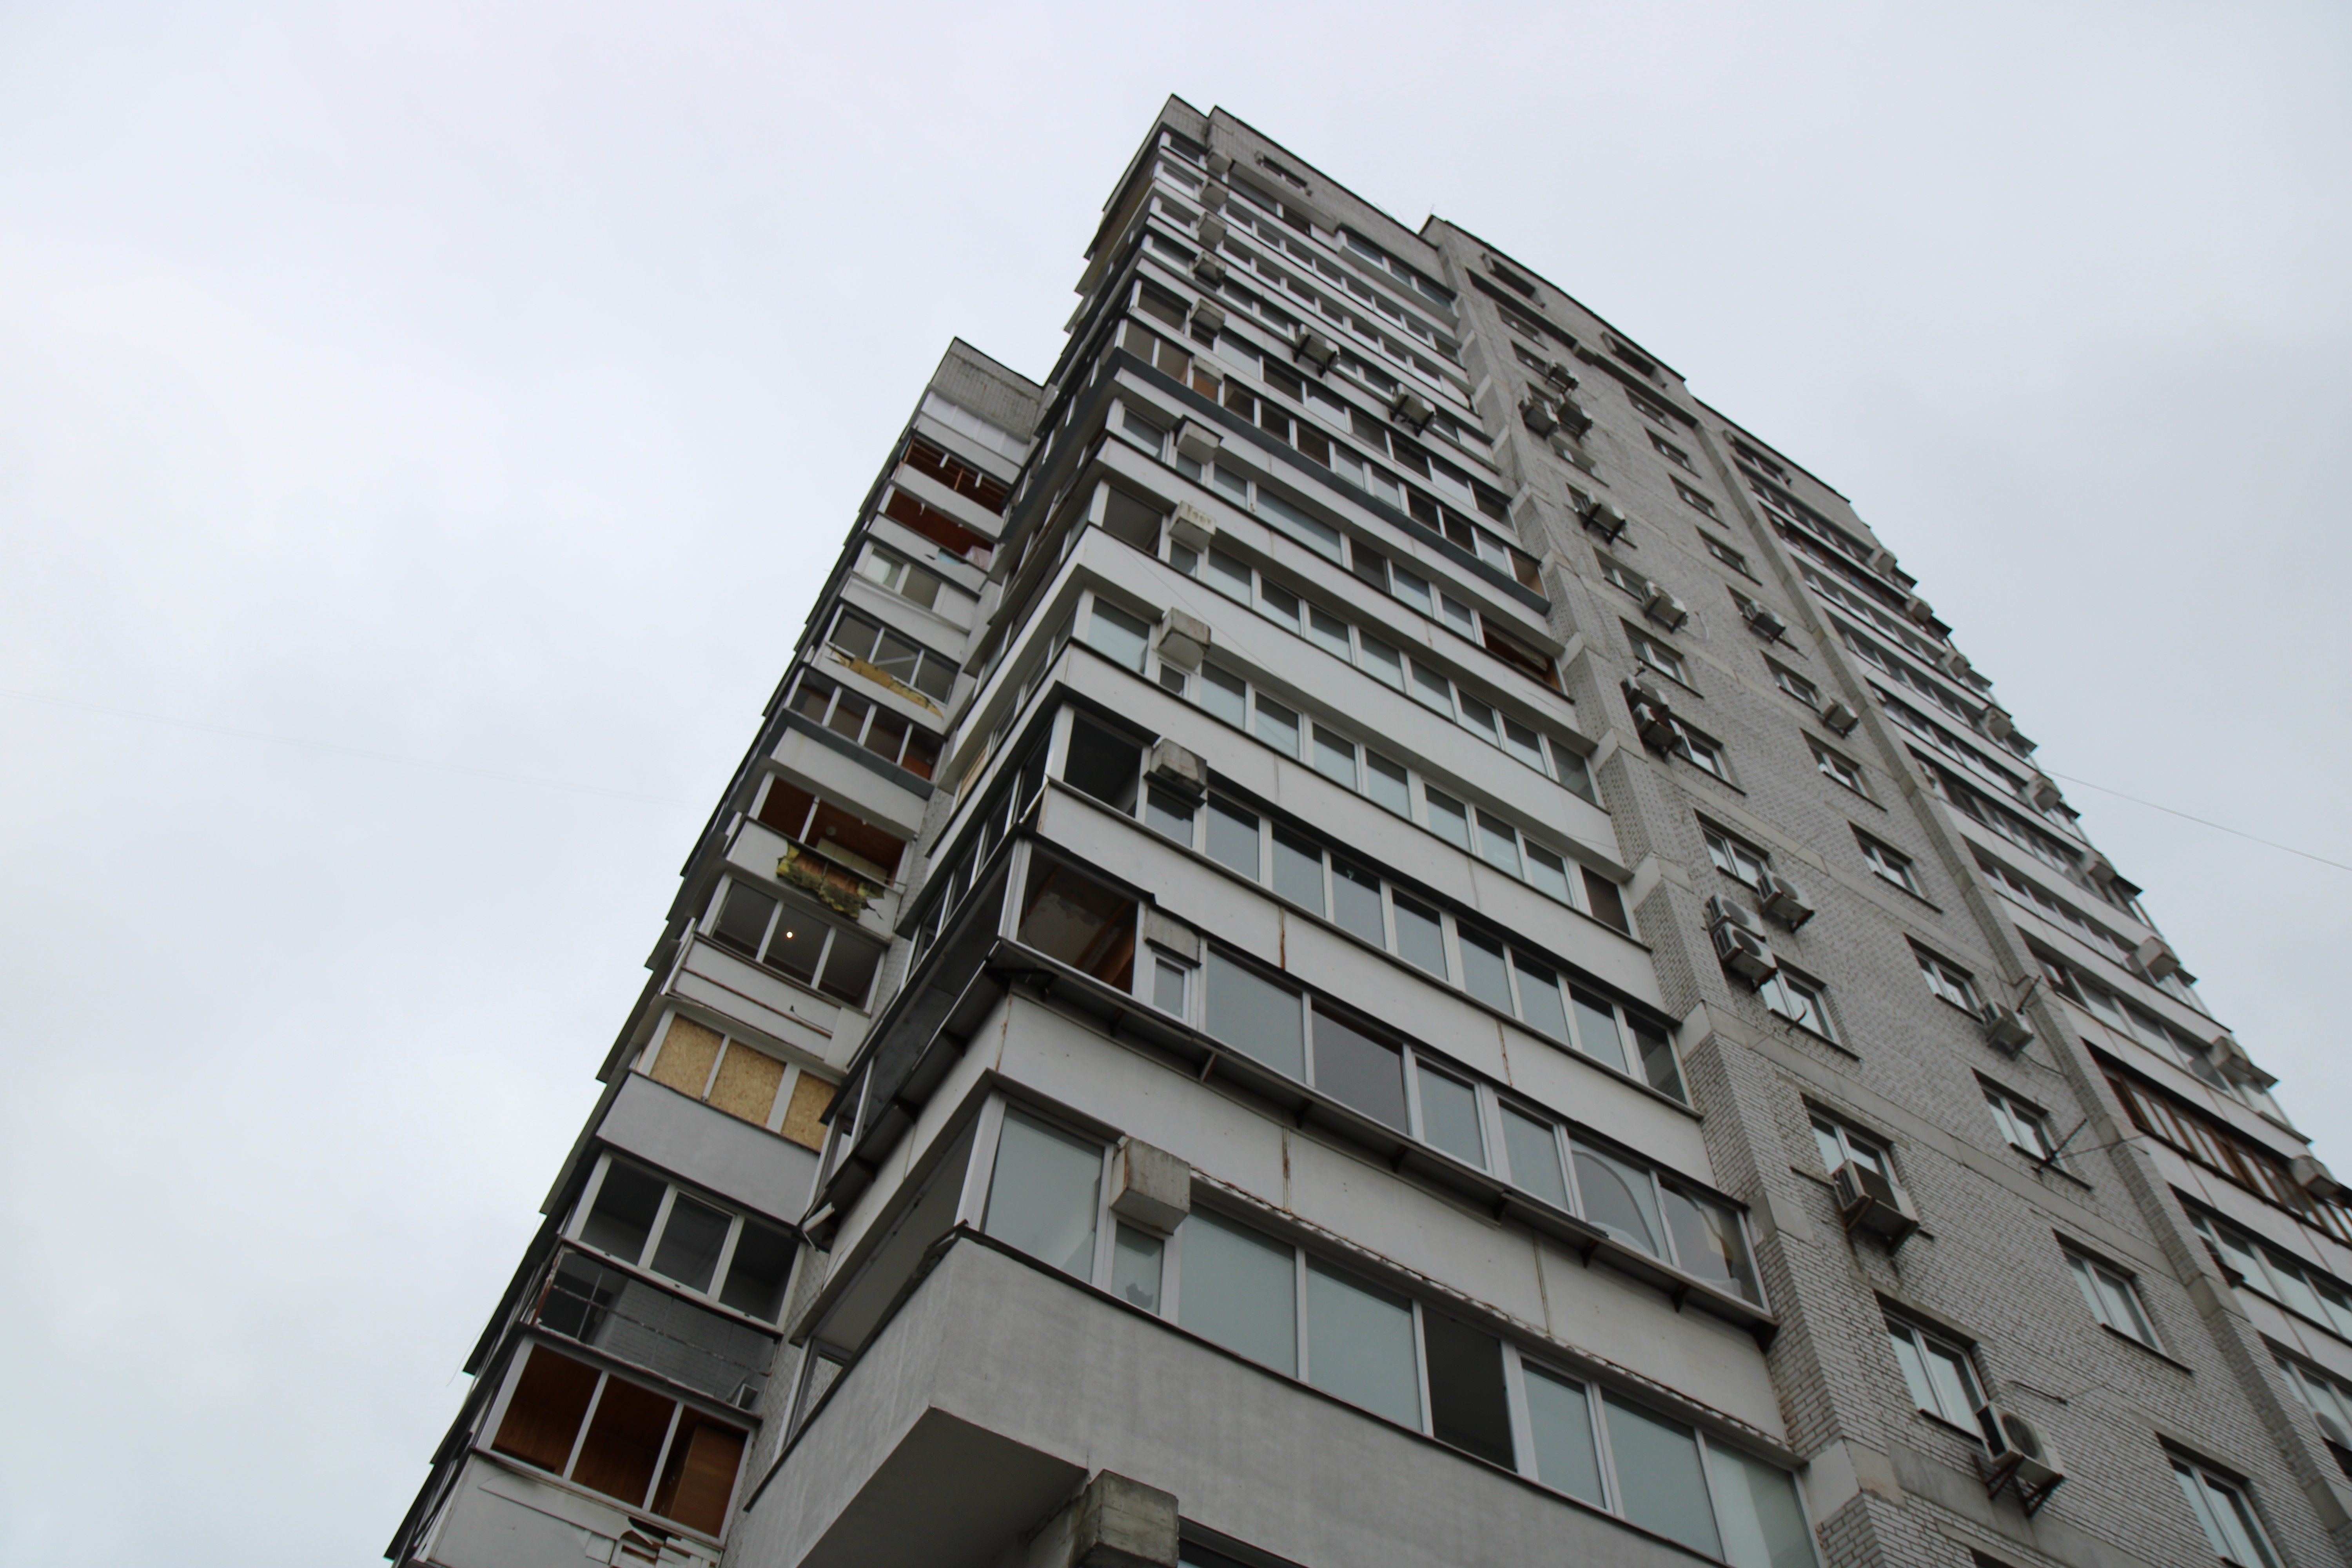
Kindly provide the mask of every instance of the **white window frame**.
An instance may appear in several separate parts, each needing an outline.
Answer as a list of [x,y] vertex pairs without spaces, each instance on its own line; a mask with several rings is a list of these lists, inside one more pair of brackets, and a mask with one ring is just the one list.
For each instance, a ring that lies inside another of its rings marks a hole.
[[2099,1324],[2160,1353],[2164,1351],[2135,1276],[2070,1245],[2061,1245],[2064,1258],[2089,1310]]
[[1869,868],[1882,879],[1916,897],[1925,898],[1912,858],[1855,828],[1855,833],[1861,854]]

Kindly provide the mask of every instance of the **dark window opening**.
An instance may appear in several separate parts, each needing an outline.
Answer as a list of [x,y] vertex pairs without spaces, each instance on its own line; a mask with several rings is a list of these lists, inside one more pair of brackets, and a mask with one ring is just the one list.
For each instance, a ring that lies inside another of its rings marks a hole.
[[1136,903],[1067,867],[1043,861],[1032,869],[1016,940],[1043,953],[1123,991],[1131,987],[1136,935]]

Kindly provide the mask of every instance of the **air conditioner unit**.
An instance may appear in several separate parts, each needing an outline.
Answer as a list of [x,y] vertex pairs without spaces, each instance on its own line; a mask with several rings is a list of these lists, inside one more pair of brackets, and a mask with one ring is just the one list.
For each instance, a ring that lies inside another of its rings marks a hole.
[[1338,351],[1336,344],[1325,334],[1302,323],[1295,341],[1295,355],[1298,362],[1312,366],[1319,374],[1328,373],[1335,361]]
[[1229,174],[1233,163],[1233,158],[1229,153],[1219,152],[1211,153],[1206,161],[1206,166],[1212,178],[1222,180]]
[[1207,300],[1202,300],[1193,306],[1190,318],[1190,329],[1197,336],[1204,333],[1213,336],[1223,328],[1227,319],[1225,310]]
[[1557,427],[1559,423],[1552,405],[1542,397],[1531,395],[1518,405],[1520,416],[1527,427],[1538,436],[1546,435]]
[[1678,629],[1689,620],[1690,613],[1682,602],[1661,585],[1652,582],[1643,605],[1644,613],[1671,629]]
[[1629,711],[1643,743],[1651,749],[1663,752],[1673,751],[1680,742],[1680,734],[1674,722],[1671,704],[1651,683],[1639,679],[1626,683],[1625,693]]
[[2047,775],[2037,771],[2031,779],[2028,792],[2031,802],[2038,809],[2045,811],[2053,810],[2063,804],[2063,795],[2057,784]]
[[1560,425],[1572,437],[1580,439],[1591,429],[1593,423],[1592,416],[1571,397],[1562,396],[1559,401],[1556,413]]
[[2160,981],[2179,970],[2179,963],[2177,954],[2160,937],[2151,936],[2138,944],[2130,956],[2130,963],[2134,971],[2153,981]]
[[1189,672],[1197,668],[1211,642],[1212,633],[1207,624],[1196,616],[1171,608],[1167,612],[1154,637],[1162,662]]
[[1990,1498],[1997,1498],[2005,1489],[2013,1491],[2026,1514],[2032,1515],[2066,1479],[2062,1459],[2034,1425],[2018,1413],[1988,1404],[1978,1415],[1987,1436],[1987,1451],[1977,1459]]
[[1221,247],[1229,231],[1226,220],[1213,213],[1207,213],[1202,217],[1196,230],[1198,239],[1204,249],[1214,250]]
[[1861,716],[1843,701],[1832,700],[1821,710],[1821,717],[1824,724],[1842,736],[1849,735],[1859,724]]
[[1605,542],[1612,542],[1624,534],[1630,525],[1630,519],[1623,510],[1613,503],[1594,497],[1580,510],[1580,516],[1586,527],[1600,535]]
[[2036,1036],[2030,1024],[2015,1008],[1999,1004],[1987,1004],[1983,1014],[1989,1043],[2013,1058],[2032,1044]]
[[1548,363],[1544,372],[1547,381],[1563,391],[1572,391],[1580,384],[1579,379],[1569,367],[1562,363],[1555,360]]
[[1767,869],[1759,876],[1757,885],[1761,900],[1762,912],[1770,919],[1779,921],[1793,931],[1802,926],[1815,912],[1796,884]]
[[1867,563],[1871,570],[1883,575],[1891,575],[1896,568],[1896,559],[1891,551],[1883,547],[1871,551]]
[[1787,632],[1786,622],[1768,606],[1751,600],[1748,602],[1743,610],[1744,616],[1750,628],[1769,640],[1777,641]]
[[1391,405],[1390,414],[1415,433],[1420,432],[1433,416],[1433,407],[1423,398],[1410,390],[1400,391]]
[[1731,900],[1717,896],[1710,899],[1707,906],[1712,940],[1723,966],[1754,988],[1776,973],[1779,966],[1760,922],[1753,913]]
[[1201,204],[1206,211],[1213,212],[1222,211],[1230,195],[1229,187],[1220,180],[1213,179],[1205,184],[1200,195]]
[[1208,513],[1189,502],[1180,502],[1168,525],[1171,544],[1192,551],[1196,555],[1206,553],[1217,531],[1214,521]]
[[2006,742],[2013,731],[2014,726],[2010,715],[1996,706],[1988,705],[1977,726],[1990,738],[1998,742]]
[[1205,466],[1214,461],[1222,446],[1222,437],[1217,432],[1195,420],[1187,419],[1179,427],[1176,438],[1176,449],[1180,457]]
[[2213,1066],[2231,1082],[2245,1084],[2266,1090],[2277,1081],[2273,1075],[2269,1074],[2254,1063],[2237,1041],[2225,1031],[2214,1037],[2208,1048]]
[[1905,615],[1916,623],[1924,626],[1932,626],[1936,620],[1935,615],[1927,601],[1915,594],[1907,596],[1904,608]]
[[2342,1195],[2346,1190],[2344,1184],[2336,1179],[2326,1164],[2315,1156],[2305,1154],[2294,1157],[2289,1163],[2289,1173],[2296,1184],[2316,1199],[2331,1200]]
[[1206,287],[1212,289],[1220,288],[1225,278],[1227,269],[1224,263],[1213,254],[1203,252],[1194,259],[1192,275]]
[[1847,1161],[1833,1174],[1832,1181],[1841,1220],[1849,1236],[1859,1230],[1875,1236],[1892,1251],[1918,1228],[1918,1217],[1906,1194],[1878,1171],[1857,1161]]
[[2085,878],[2095,885],[2103,887],[2116,879],[2118,873],[2112,862],[2101,852],[2093,850],[2084,862],[2081,868]]
[[1973,666],[1966,655],[1956,649],[1947,651],[1943,658],[1943,668],[1953,676],[1965,680],[1971,675]]

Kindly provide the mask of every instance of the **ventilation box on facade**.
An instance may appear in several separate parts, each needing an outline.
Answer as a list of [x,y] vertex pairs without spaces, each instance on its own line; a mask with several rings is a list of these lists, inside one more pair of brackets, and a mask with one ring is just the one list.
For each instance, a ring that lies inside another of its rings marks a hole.
[[1187,672],[1197,668],[1211,642],[1211,628],[1204,621],[1187,613],[1171,608],[1153,635],[1161,660]]

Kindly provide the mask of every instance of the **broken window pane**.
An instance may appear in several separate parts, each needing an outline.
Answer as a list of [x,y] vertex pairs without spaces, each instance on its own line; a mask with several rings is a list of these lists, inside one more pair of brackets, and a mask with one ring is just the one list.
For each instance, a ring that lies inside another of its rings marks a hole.
[[1142,748],[1137,743],[1082,718],[1073,722],[1063,778],[1073,787],[1126,814],[1133,810],[1142,760]]
[[[792,1239],[784,1232],[746,1218],[719,1300],[724,1304],[766,1321],[774,1321],[795,1250]],[[820,1082],[804,1077],[803,1082]]]
[[1043,953],[1124,990],[1131,984],[1135,937],[1135,902],[1063,865],[1043,861],[1033,867],[1016,939]]

